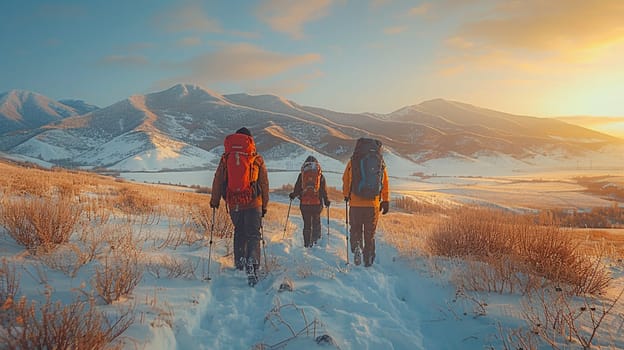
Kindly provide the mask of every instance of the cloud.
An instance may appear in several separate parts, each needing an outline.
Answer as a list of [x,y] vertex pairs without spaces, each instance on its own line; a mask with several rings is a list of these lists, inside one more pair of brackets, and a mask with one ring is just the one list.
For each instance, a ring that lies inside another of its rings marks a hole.
[[315,53],[296,55],[285,54],[268,51],[254,45],[243,43],[237,44],[224,44],[220,46],[219,50],[198,56],[185,62],[169,65],[168,68],[185,71],[186,73],[163,82],[158,85],[167,86],[172,82],[178,82],[182,81],[202,85],[209,82],[249,81],[270,78],[297,67],[320,61],[322,56]]
[[136,51],[140,51],[148,49],[155,47],[155,44],[148,42],[136,42],[124,46],[125,49],[135,52]]
[[109,65],[128,66],[132,66],[143,65],[148,64],[148,60],[145,56],[139,55],[110,55],[102,58],[99,62],[100,64]]
[[371,0],[369,6],[369,7],[373,8],[377,8],[388,4],[393,0]]
[[284,33],[289,35],[295,39],[300,39],[304,38],[303,27],[305,23],[320,19],[328,14],[329,8],[335,0],[296,1],[282,0],[265,0],[257,9],[257,15],[261,21],[265,22],[275,31]]
[[182,47],[186,47],[197,46],[201,44],[201,38],[197,37],[186,37],[178,40],[177,45]]
[[508,0],[495,2],[483,1],[485,12],[473,12],[470,20],[459,25],[458,30],[445,40],[446,48],[437,61],[437,72],[443,76],[479,74],[514,80],[519,75],[529,76],[539,81],[545,77],[562,80],[594,70],[604,70],[599,66],[606,66],[611,56],[618,55],[624,42],[624,27],[621,20],[624,16],[624,2],[617,0],[606,0],[598,2],[588,2],[577,0],[534,0],[516,1]]
[[624,41],[624,26],[622,25],[624,16],[624,2],[617,0],[588,1],[580,0],[551,0],[547,1],[537,0],[514,1],[509,0],[498,4],[486,18],[467,23],[462,26],[459,34],[473,41],[477,41],[487,45],[499,47],[537,51],[549,51],[567,54],[597,48]]
[[259,33],[255,32],[238,31],[234,30],[229,32],[231,35],[246,39],[257,39],[261,37]]
[[383,29],[383,32],[388,35],[394,35],[399,34],[404,32],[409,28],[406,26],[395,26],[391,27],[388,27]]
[[261,94],[269,92],[276,95],[285,96],[296,94],[304,91],[311,85],[314,80],[324,76],[324,73],[318,70],[311,71],[312,72],[298,76],[295,78],[281,79],[274,82],[267,83],[263,82],[258,84],[253,84],[246,86],[245,91],[254,94]]
[[87,16],[88,12],[85,7],[81,5],[60,4],[43,4],[38,7],[35,12],[37,16],[46,18],[61,19],[65,20],[68,19],[72,19]]
[[475,44],[474,43],[469,41],[462,37],[456,36],[457,37],[453,37],[446,40],[446,44],[452,47],[460,49],[469,49],[475,46]]
[[218,33],[223,31],[218,20],[208,17],[200,3],[191,2],[186,4],[171,11],[157,15],[154,19],[154,23],[159,27],[161,27],[170,32],[209,32]]
[[412,7],[407,13],[411,16],[420,16],[425,15],[429,12],[431,8],[431,4],[429,3],[423,3],[418,6],[414,7]]

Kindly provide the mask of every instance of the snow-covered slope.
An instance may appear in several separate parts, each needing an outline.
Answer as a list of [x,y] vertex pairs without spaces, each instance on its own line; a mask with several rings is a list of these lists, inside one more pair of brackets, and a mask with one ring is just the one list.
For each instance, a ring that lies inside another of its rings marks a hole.
[[96,110],[100,108],[100,107],[90,104],[82,100],[70,99],[66,99],[57,101],[74,109],[79,115],[87,114],[88,113]]
[[0,93],[0,135],[15,130],[36,128],[51,123],[59,121],[65,118],[79,114],[73,108],[39,94],[27,91],[19,90],[13,90],[5,93]]
[[537,159],[550,158],[571,161],[623,145],[624,141],[610,136],[552,119],[521,116],[484,109],[466,104],[438,99],[403,108],[387,115],[339,113],[319,108],[306,107],[278,96],[241,94],[223,95],[196,85],[178,84],[166,90],[145,95],[135,95],[109,106],[22,133],[9,135],[0,140],[0,149],[7,152],[67,165],[112,167],[129,171],[216,167],[215,155],[221,153],[223,138],[243,126],[250,129],[256,141],[258,152],[263,155],[269,167],[278,170],[297,170],[304,158],[311,154],[327,163],[324,168],[339,171],[350,157],[357,137],[372,137],[382,140],[392,169],[400,169],[399,176],[409,176],[415,172],[438,172],[433,167],[450,167],[454,164],[473,163],[481,158],[486,166],[533,164]]

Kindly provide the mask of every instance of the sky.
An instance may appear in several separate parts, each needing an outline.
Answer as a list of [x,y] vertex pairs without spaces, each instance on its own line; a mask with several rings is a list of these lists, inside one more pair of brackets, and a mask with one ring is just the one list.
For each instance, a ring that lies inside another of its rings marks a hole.
[[55,99],[79,99],[104,107],[133,95],[160,91],[178,83],[196,84],[220,93],[276,94],[304,105],[321,107],[343,112],[364,112],[387,113],[434,98],[450,99],[510,113],[537,116],[624,116],[624,65],[624,0],[585,1],[581,0],[438,0],[434,1],[396,0],[332,0],[298,1],[281,0],[177,1],[153,0],[67,1],[8,0],[2,2],[0,16],[0,92],[16,89],[33,91]]

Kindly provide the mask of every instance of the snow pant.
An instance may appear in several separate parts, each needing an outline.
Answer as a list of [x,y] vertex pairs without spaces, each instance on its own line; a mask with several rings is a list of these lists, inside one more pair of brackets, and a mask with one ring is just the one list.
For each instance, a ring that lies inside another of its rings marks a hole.
[[352,252],[355,253],[358,248],[362,251],[365,266],[369,266],[372,265],[375,257],[375,234],[379,213],[378,209],[374,207],[350,207],[349,212],[350,234],[350,247]]
[[321,219],[322,205],[300,205],[300,209],[301,211],[304,224],[303,231],[304,247],[312,247],[321,237]]
[[261,237],[262,209],[259,207],[235,211],[230,211],[230,215],[234,228],[234,261],[237,269],[242,270],[249,264],[253,265],[256,271],[260,264],[261,250],[260,245]]

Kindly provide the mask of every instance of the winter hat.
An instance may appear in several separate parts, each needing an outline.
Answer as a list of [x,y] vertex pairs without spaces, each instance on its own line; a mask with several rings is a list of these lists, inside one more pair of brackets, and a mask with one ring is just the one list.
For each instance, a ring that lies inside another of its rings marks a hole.
[[252,136],[250,131],[245,127],[243,127],[239,129],[235,132],[239,134],[244,134],[251,137]]
[[307,157],[305,161],[305,163],[312,162],[318,162],[316,158],[310,155],[310,156]]

